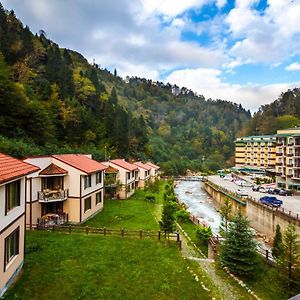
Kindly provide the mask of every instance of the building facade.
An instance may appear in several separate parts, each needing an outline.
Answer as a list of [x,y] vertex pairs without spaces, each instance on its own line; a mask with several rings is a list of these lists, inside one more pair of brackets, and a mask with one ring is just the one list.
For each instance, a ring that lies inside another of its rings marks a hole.
[[0,298],[13,281],[20,271],[23,265],[24,260],[25,228],[25,213],[26,191],[26,180],[25,176],[39,170],[37,167],[31,165],[1,153],[0,154]]
[[277,141],[276,154],[276,182],[278,186],[284,188],[294,190],[300,190],[300,127],[282,130],[278,130],[276,137]]
[[160,176],[159,172],[160,168],[159,166],[154,164],[151,162],[149,162],[145,163],[151,167],[150,174],[150,180],[151,182],[155,182]]
[[236,139],[235,144],[235,163],[236,167],[250,167],[266,169],[275,169],[276,163],[276,136],[272,135],[265,135],[263,136],[255,136],[241,137]]
[[134,163],[138,168],[138,187],[142,189],[143,189],[146,187],[150,180],[150,176],[151,166],[148,165],[141,162],[136,162]]
[[119,182],[119,188],[117,192],[117,197],[121,199],[126,199],[133,195],[135,191],[136,188],[138,188],[138,167],[135,165],[128,162],[123,159],[115,159],[103,163],[105,166],[114,168],[114,169],[118,170],[117,176],[116,178]]
[[40,168],[40,171],[27,176],[26,189],[27,187],[26,216],[26,225],[31,228],[39,225],[49,225],[62,224],[65,222],[80,223],[85,221],[92,216],[102,210],[104,202],[104,172],[107,167],[92,159],[91,155],[69,154],[57,155],[28,158],[25,161]]

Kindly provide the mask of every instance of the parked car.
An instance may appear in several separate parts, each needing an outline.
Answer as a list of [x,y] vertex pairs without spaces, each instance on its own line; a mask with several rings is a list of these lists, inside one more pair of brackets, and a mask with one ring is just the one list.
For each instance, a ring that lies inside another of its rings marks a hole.
[[260,202],[264,204],[269,205],[275,207],[280,207],[283,203],[283,201],[278,199],[274,196],[264,196],[260,198]]
[[279,193],[277,194],[284,196],[291,196],[293,193],[291,191],[283,189],[279,190]]
[[225,180],[231,181],[233,179],[231,175],[227,175],[222,178]]
[[269,191],[267,189],[261,186],[255,186],[251,189],[254,191],[260,192],[262,193],[266,193]]
[[243,197],[247,197],[248,195],[248,191],[242,188],[241,188],[237,190],[236,193],[237,195]]

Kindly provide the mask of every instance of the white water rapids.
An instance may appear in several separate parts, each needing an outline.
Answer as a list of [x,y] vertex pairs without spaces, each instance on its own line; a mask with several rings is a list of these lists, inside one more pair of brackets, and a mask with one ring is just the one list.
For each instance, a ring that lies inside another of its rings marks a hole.
[[217,234],[219,230],[221,219],[220,215],[212,205],[212,199],[206,192],[202,187],[204,183],[195,181],[182,181],[177,183],[175,188],[175,192],[180,202],[182,202],[186,204],[190,213],[195,216],[201,219],[211,226],[213,232]]

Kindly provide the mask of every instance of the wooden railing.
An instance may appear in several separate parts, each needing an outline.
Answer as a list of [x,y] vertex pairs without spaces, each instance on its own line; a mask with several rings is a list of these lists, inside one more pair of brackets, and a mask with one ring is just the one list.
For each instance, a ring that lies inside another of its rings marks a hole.
[[38,198],[39,202],[49,202],[62,201],[67,199],[68,197],[68,189],[64,189],[66,190],[58,190],[40,191],[38,193]]

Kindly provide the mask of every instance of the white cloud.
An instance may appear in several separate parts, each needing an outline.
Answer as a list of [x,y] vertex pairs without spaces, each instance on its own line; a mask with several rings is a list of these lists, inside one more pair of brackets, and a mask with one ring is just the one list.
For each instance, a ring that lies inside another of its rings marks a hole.
[[216,4],[219,9],[225,6],[227,2],[227,0],[217,0],[216,3]]
[[237,39],[230,52],[233,56],[242,58],[244,60],[250,60],[255,63],[258,62],[271,64],[280,62],[292,55],[300,53],[300,28],[298,25],[300,13],[300,1],[273,0],[269,0],[268,5],[263,13],[255,9],[255,5],[260,2],[257,0],[238,0],[236,4],[235,8],[230,11],[225,21],[228,25],[230,34],[233,39]]
[[198,9],[204,5],[205,4],[211,2],[211,0],[175,0],[169,1],[171,0],[141,0],[141,1],[144,6],[146,15],[147,14],[160,14],[165,16],[169,18],[173,18],[181,14],[190,9],[195,8],[193,9],[198,8]]
[[300,85],[300,82],[285,84],[254,85],[245,84],[247,85],[230,84],[223,82],[221,78],[221,71],[214,69],[201,69],[188,69],[175,71],[168,76],[164,81],[167,82],[191,89],[199,94],[203,95],[207,98],[228,100],[240,103],[246,108],[255,111],[261,105],[269,103],[277,99],[282,92]]
[[300,71],[300,64],[296,62],[291,64],[284,69],[287,71]]

